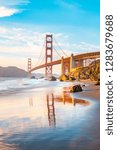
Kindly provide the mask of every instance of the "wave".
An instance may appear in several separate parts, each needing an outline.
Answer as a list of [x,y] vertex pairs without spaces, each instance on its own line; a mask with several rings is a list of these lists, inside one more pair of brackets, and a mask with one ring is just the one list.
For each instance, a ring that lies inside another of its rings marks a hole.
[[48,81],[44,79],[38,79],[22,78],[0,78],[0,94],[2,94],[10,92],[23,90],[37,88],[41,88],[56,87],[61,87],[68,86],[73,83],[64,82],[54,81]]
[[[42,83],[43,84],[45,83],[41,81],[43,80],[45,79],[43,79],[35,80],[37,79],[33,80],[35,79],[23,78],[0,78],[0,93],[3,92],[11,91],[16,90],[32,88],[41,86],[42,85],[43,87]],[[41,82],[41,84],[39,83]]]

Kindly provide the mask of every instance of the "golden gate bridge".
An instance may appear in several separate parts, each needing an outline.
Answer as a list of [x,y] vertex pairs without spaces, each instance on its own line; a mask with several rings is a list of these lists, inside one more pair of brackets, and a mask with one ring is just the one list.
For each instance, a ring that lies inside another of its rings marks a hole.
[[[44,68],[45,68],[45,76],[48,77],[52,76],[53,72],[53,66],[56,65],[60,64],[61,66],[61,74],[65,74],[67,72],[71,72],[74,68],[79,67],[85,67],[86,65],[86,60],[94,60],[98,58],[100,58],[100,51],[92,52],[88,52],[80,54],[71,54],[71,56],[69,56],[61,49],[63,53],[63,55],[61,56],[58,52],[53,46],[53,35],[51,34],[47,34],[45,40],[45,55],[44,60],[45,58],[45,63],[38,65],[36,65],[36,66],[32,68],[32,63],[31,58],[28,58],[28,72],[30,73],[39,69]],[[53,50],[55,51],[60,58],[61,59],[53,60]],[[63,57],[64,54],[65,57]],[[40,56],[41,58],[41,53]],[[57,41],[56,42],[57,44]]]

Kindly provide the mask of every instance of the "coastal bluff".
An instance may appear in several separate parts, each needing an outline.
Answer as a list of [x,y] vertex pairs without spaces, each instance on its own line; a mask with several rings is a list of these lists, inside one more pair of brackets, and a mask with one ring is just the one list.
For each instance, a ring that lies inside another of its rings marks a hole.
[[27,77],[28,73],[24,70],[13,66],[5,67],[1,67],[0,65],[0,77]]
[[100,60],[95,60],[97,61],[93,61],[89,66],[83,67],[78,67],[73,69],[73,71],[66,74],[62,74],[59,78],[60,81],[68,81],[79,80],[77,81],[81,80],[85,80],[90,79],[92,81],[97,81],[97,85],[100,84]]

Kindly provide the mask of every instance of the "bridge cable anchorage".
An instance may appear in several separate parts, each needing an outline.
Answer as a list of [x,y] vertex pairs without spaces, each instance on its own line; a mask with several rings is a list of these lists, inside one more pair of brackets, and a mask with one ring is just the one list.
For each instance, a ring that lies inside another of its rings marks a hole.
[[62,49],[59,45],[55,38],[53,38],[55,42],[60,49],[63,53],[64,55],[68,57],[68,56]]
[[[44,56],[42,57],[40,56],[42,56],[42,54],[45,44],[45,40],[44,40],[41,51],[36,64],[35,66],[37,66],[37,65],[42,63],[42,61]],[[41,58],[42,58],[42,59],[39,59]]]
[[61,58],[61,56],[55,48],[53,47],[55,52],[57,53],[60,58]]

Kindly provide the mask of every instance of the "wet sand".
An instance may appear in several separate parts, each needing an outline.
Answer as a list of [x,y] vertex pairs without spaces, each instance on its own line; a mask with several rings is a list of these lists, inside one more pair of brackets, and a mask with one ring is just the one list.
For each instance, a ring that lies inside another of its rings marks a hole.
[[0,105],[1,103],[0,112],[0,149],[7,150],[13,149],[20,150],[99,150],[100,144],[100,90],[100,86],[95,86],[93,82],[92,83],[88,82],[82,81],[86,86],[83,86],[83,92],[73,93],[69,93],[69,88],[58,87],[44,88],[22,91],[18,93],[4,96],[0,97]]

